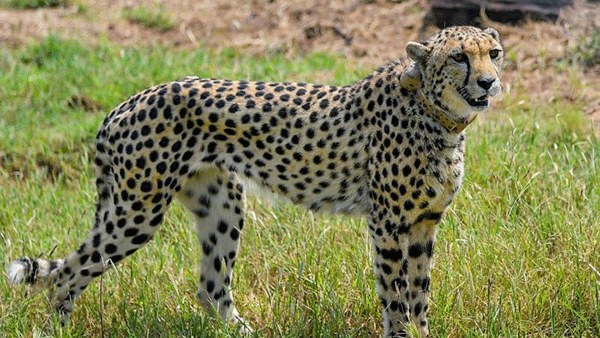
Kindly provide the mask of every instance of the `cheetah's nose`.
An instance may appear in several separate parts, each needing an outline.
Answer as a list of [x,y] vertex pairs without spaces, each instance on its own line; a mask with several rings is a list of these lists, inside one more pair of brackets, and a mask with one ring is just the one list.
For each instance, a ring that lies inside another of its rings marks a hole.
[[495,78],[493,77],[483,77],[479,79],[478,78],[477,83],[478,85],[485,90],[489,90],[494,82],[495,82]]

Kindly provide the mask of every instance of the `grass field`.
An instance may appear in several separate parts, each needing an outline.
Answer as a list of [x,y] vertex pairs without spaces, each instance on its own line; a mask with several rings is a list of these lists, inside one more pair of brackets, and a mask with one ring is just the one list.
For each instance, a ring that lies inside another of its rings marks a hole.
[[[543,104],[531,104],[525,90],[514,84],[496,108],[468,128],[466,175],[463,188],[444,219],[438,238],[432,282],[432,307],[429,318],[433,337],[600,337],[600,173],[600,145],[578,102],[559,99]],[[128,96],[154,84],[190,75],[244,79],[350,83],[369,73],[373,67],[333,55],[313,54],[289,60],[277,54],[250,58],[230,50],[217,54],[205,51],[175,51],[158,48],[123,48],[103,43],[93,48],[52,36],[18,49],[0,51],[0,254],[4,269],[10,260],[23,255],[63,257],[78,247],[92,224],[95,197],[92,161],[94,136],[106,113]],[[368,337],[380,335],[380,306],[375,292],[365,220],[314,214],[289,205],[250,199],[248,219],[234,278],[234,292],[239,310],[257,331],[257,337]],[[190,337],[237,336],[230,328],[206,317],[195,300],[200,250],[187,215],[181,207],[174,205],[155,239],[101,279],[96,280],[78,300],[70,327],[60,328],[45,293],[10,287],[5,278],[0,284],[0,337]],[[560,71],[573,73],[569,90],[580,90],[578,67],[564,63]]]

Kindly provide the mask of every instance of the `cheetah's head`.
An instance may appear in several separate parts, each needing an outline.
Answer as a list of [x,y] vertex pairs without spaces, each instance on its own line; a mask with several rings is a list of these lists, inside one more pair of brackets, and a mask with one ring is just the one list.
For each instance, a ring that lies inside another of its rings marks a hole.
[[483,30],[473,27],[449,27],[424,42],[409,42],[406,47],[408,56],[417,63],[421,72],[422,82],[421,91],[431,104],[457,118],[464,118],[474,112],[485,110],[488,106],[488,98],[499,93],[501,87],[499,76],[500,68],[503,58],[503,51],[497,31],[491,28]]

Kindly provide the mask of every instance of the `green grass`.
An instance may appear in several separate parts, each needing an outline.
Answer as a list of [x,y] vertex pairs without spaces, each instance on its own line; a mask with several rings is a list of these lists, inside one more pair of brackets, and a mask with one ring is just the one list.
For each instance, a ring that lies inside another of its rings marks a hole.
[[592,29],[586,37],[580,40],[578,44],[573,48],[572,55],[572,60],[582,63],[586,67],[592,67],[600,65],[600,28],[596,28]]
[[66,7],[70,6],[72,2],[69,0],[0,0],[0,7],[6,7],[18,9],[30,9],[47,8],[62,7]]
[[[594,337],[600,336],[600,277],[593,268],[600,269],[600,142],[594,138],[579,104],[561,100],[546,104],[513,104],[529,98],[515,86],[511,97],[502,98],[498,108],[468,128],[467,171],[464,186],[446,216],[438,236],[432,282],[432,307],[430,318],[433,337]],[[106,113],[122,100],[148,86],[189,75],[243,79],[313,81],[325,79],[332,84],[350,83],[370,72],[371,68],[333,55],[313,54],[290,60],[277,55],[249,58],[229,49],[220,54],[203,51],[171,51],[160,48],[123,48],[106,44],[90,47],[52,37],[18,50],[0,50],[0,255],[5,269],[10,260],[23,255],[49,255],[62,258],[76,248],[91,226],[94,210],[93,138]],[[381,335],[380,312],[371,265],[371,253],[364,220],[313,214],[286,204],[274,204],[250,199],[248,220],[234,279],[234,290],[239,310],[262,337],[368,337]],[[87,337],[237,336],[231,329],[205,316],[194,299],[198,281],[197,261],[201,252],[183,208],[173,205],[156,239],[90,286],[78,300],[70,327],[59,328],[45,293],[11,287],[5,280],[0,283],[0,337],[64,336]],[[75,96],[97,101],[101,111],[91,113],[68,103]],[[572,87],[582,86],[574,76]]]
[[168,13],[163,4],[159,4],[155,1],[150,7],[143,5],[135,7],[127,8],[123,10],[123,15],[128,21],[142,25],[148,28],[156,29],[163,32],[169,31],[174,28],[176,23],[172,16]]

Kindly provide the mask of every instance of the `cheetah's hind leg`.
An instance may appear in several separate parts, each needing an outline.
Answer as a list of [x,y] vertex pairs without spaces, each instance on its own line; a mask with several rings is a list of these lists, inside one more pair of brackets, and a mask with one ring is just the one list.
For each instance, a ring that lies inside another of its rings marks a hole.
[[[115,181],[113,173],[118,171],[110,166],[106,156],[96,154],[96,162],[98,199],[94,225],[84,242],[66,258],[55,260],[25,257],[13,261],[8,269],[7,274],[11,283],[36,285],[51,287],[51,301],[55,303],[60,322],[64,325],[68,323],[75,300],[87,287],[91,280],[101,275],[109,268],[135,252],[152,238],[162,222],[163,215],[171,200],[171,190],[154,188],[152,202],[156,205],[152,208],[144,208],[142,193],[138,191],[139,183],[131,178],[132,184],[126,184],[125,180]],[[123,198],[126,193],[127,199]]]
[[230,321],[239,327],[241,332],[245,334],[253,331],[239,315],[233,302],[232,287],[232,273],[235,263],[239,246],[241,233],[244,223],[245,197],[242,184],[236,174],[225,172],[219,169],[206,169],[192,174],[176,197],[189,209],[195,222],[198,239],[202,247],[202,255],[200,259],[200,284],[197,295],[197,299],[207,312],[218,316],[225,321]]

